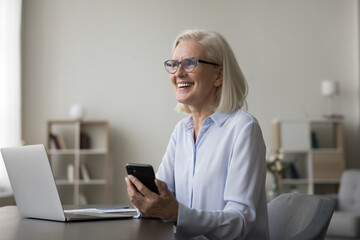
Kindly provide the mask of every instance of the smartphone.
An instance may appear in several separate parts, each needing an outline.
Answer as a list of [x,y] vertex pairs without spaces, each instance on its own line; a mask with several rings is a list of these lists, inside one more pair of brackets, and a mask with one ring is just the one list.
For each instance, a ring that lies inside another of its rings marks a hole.
[[132,175],[134,176],[142,182],[147,188],[156,193],[159,194],[158,189],[155,183],[155,176],[154,171],[152,166],[148,164],[140,164],[128,163],[127,165],[126,163],[126,168],[128,175]]

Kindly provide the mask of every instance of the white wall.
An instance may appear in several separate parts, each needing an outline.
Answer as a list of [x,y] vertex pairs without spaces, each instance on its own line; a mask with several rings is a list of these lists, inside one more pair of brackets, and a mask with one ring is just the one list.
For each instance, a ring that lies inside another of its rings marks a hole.
[[23,137],[27,144],[45,143],[46,120],[57,118],[67,118],[70,105],[78,101],[86,106],[89,119],[109,119],[111,126],[111,148],[113,165],[114,199],[117,203],[127,201],[124,180],[125,173],[124,166],[125,162],[146,162],[158,167],[174,125],[184,116],[174,111],[175,101],[168,75],[163,68],[163,61],[171,57],[171,45],[177,34],[185,29],[194,28],[215,30],[224,35],[232,46],[249,84],[249,112],[257,117],[262,127],[266,144],[271,147],[273,118],[290,118],[319,117],[326,112],[327,103],[320,93],[320,82],[327,77],[341,81],[341,96],[336,99],[335,112],[345,115],[348,167],[360,167],[358,158],[359,93],[358,1],[322,0],[270,0],[224,1],[196,0],[171,1],[161,0],[50,0],[32,0],[23,3]]

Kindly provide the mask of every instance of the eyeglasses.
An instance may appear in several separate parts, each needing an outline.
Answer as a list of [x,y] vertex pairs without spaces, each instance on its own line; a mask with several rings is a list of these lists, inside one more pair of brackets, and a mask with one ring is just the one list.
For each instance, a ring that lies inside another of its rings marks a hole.
[[185,72],[191,72],[197,67],[198,63],[203,63],[212,65],[219,66],[219,64],[206,61],[198,59],[199,58],[186,58],[181,61],[175,60],[168,60],[164,62],[165,69],[171,74],[172,74],[176,73],[180,65],[180,63]]

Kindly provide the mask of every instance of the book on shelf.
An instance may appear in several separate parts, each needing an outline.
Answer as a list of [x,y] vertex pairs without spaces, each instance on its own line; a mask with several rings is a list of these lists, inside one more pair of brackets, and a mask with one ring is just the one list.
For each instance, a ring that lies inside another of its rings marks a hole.
[[311,134],[311,138],[312,148],[316,149],[320,148],[319,141],[318,137],[316,132],[312,131]]
[[68,181],[73,182],[75,179],[75,171],[74,166],[73,164],[69,164],[67,167],[67,177]]
[[66,149],[67,148],[64,138],[60,135],[56,136],[58,137],[58,141],[60,145],[60,149]]
[[58,137],[57,136],[57,135],[50,133],[49,136],[50,136],[50,140],[54,145],[56,149],[60,149],[61,148]]
[[292,163],[291,162],[289,166],[290,174],[290,178],[295,179],[299,179],[300,177],[300,176],[294,164]]
[[51,133],[50,134],[50,140],[54,145],[56,149],[65,149],[67,148],[64,140],[62,136],[60,135],[55,134]]
[[85,164],[81,164],[80,167],[81,177],[85,182],[89,182],[91,178],[90,177],[89,171],[87,166]]
[[81,132],[80,135],[80,149],[90,149],[91,147],[91,140],[87,133],[83,132]]
[[300,179],[300,175],[297,169],[297,168],[294,163],[287,163],[285,170],[283,174],[283,178],[288,179]]

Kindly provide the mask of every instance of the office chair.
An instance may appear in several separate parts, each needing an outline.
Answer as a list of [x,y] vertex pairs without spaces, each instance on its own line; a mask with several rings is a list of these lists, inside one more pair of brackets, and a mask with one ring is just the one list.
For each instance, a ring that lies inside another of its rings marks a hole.
[[310,195],[295,193],[287,193],[289,194],[284,194],[277,197],[268,203],[269,226],[270,240],[323,240],[325,236],[328,226],[334,210],[334,202],[327,198],[314,195]]
[[327,239],[337,238],[356,239],[360,239],[360,169],[348,169],[343,172],[342,176],[338,195],[332,197],[335,202],[335,209],[334,214],[330,222],[327,234]]

